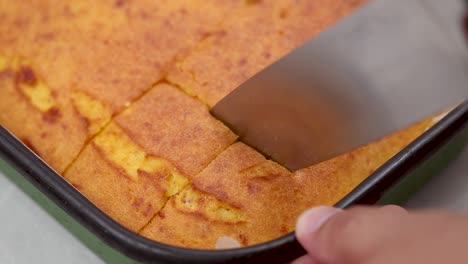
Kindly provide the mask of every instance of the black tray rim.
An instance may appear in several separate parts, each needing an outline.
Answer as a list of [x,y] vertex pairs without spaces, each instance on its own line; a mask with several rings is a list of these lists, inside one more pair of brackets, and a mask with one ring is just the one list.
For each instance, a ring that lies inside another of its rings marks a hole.
[[[0,124],[0,157],[26,178],[51,200],[76,220],[108,245],[135,260],[147,263],[241,263],[283,263],[291,261],[305,253],[304,249],[299,244],[293,232],[274,240],[261,244],[237,249],[221,250],[200,250],[183,248],[169,245],[150,240],[128,230],[113,220],[94,205],[7,130]],[[468,100],[466,100],[383,165],[334,206],[341,208],[345,208],[358,204],[373,204],[379,200],[383,193],[400,180],[406,174],[431,155],[465,127],[468,122]]]

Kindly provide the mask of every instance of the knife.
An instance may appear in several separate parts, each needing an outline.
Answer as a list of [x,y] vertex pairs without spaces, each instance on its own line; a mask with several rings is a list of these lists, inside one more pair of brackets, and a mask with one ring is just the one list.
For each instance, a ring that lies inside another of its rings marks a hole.
[[213,107],[211,113],[226,124],[237,133],[242,141],[293,171],[315,164],[376,140],[429,116],[451,108],[464,101],[468,96],[468,53],[455,44],[453,37],[430,13],[426,1],[406,0],[375,0],[370,2],[255,75],[237,88]]

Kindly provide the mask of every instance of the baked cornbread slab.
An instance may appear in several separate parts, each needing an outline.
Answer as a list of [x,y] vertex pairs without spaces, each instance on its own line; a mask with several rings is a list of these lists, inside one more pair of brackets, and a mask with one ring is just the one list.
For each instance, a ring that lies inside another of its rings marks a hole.
[[210,115],[205,105],[172,86],[165,84],[158,84],[141,99],[117,117],[88,145],[76,161],[65,174],[65,178],[100,208],[123,225],[134,231],[141,229],[162,207],[170,196],[177,194],[190,182],[191,178],[203,169],[220,153],[236,140],[236,136],[223,124]]
[[0,119],[0,123],[11,131],[105,213],[127,228],[146,237],[169,244],[193,248],[214,249],[219,241],[226,238],[241,246],[253,245],[273,239],[293,230],[296,218],[302,210],[317,204],[333,204],[344,196],[382,164],[424,131],[433,121],[427,120],[379,141],[323,163],[295,172],[290,172],[237,140],[237,136],[224,125],[209,114],[209,109],[249,77],[364,3],[364,0],[282,0],[274,1],[244,0],[146,0],[142,1],[110,0],[99,1],[85,0],[68,1],[48,0],[14,1],[0,0]]

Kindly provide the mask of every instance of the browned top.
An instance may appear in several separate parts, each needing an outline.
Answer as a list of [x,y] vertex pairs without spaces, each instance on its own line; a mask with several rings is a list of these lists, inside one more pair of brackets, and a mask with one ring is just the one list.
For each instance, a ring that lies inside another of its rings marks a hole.
[[[193,0],[125,1],[97,1],[88,0],[70,1],[50,0],[16,1],[0,0],[0,72],[16,70],[15,61],[31,69],[32,74],[45,83],[44,91],[49,94],[50,107],[38,109],[33,101],[46,100],[43,96],[25,96],[20,90],[0,89],[0,97],[9,99],[1,100],[0,107],[3,111],[0,122],[34,147],[40,155],[59,172],[63,172],[89,139],[99,131],[102,126],[110,120],[110,116],[119,113],[127,106],[138,99],[157,82],[165,78],[166,70],[180,54],[184,54],[212,32],[217,32],[221,21],[226,14],[245,5],[240,1]],[[87,105],[76,101],[72,96],[77,93],[85,96],[101,109],[90,116],[76,104]],[[13,82],[12,75],[2,74],[2,82]],[[62,147],[55,143],[67,138],[68,143],[66,147]],[[46,111],[53,107],[54,118],[50,118]],[[42,120],[57,121],[53,125]],[[38,134],[46,135],[39,138]]]

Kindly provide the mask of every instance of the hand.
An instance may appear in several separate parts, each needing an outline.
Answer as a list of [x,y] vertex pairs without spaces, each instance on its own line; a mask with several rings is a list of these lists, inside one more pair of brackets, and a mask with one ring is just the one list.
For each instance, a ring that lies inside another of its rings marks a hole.
[[400,207],[393,206],[378,207],[358,207],[343,211],[330,207],[317,207],[304,212],[298,220],[296,231],[298,239],[309,254],[293,262],[296,264],[420,264],[468,263],[468,215],[437,211],[409,212]]

